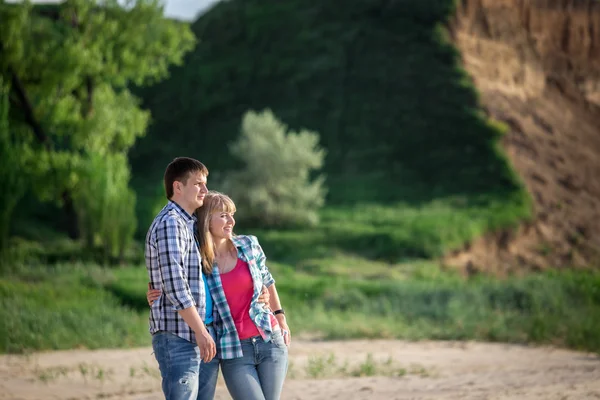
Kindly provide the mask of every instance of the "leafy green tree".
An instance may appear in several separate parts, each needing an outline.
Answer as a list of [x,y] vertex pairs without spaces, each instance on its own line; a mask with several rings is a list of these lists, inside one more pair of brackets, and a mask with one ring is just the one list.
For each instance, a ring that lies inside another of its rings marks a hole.
[[104,260],[113,259],[123,260],[125,250],[130,242],[136,227],[135,206],[135,193],[128,186],[130,176],[127,159],[124,153],[106,155],[92,154],[85,164],[85,168],[81,175],[80,182],[74,192],[74,197],[78,216],[81,222],[82,234],[88,247],[100,249]]
[[241,135],[236,142],[231,145],[231,153],[243,163],[242,168],[228,174],[223,185],[223,190],[230,195],[242,210],[240,218],[257,225],[268,226],[313,225],[318,222],[318,210],[324,203],[325,191],[323,174],[311,180],[311,172],[321,169],[326,152],[319,145],[319,133],[303,130],[299,132],[289,131],[287,126],[277,119],[271,110],[267,109],[260,113],[249,111],[244,114],[241,129]]
[[89,181],[89,170],[94,168],[95,157],[104,157],[110,161],[114,155],[125,154],[138,138],[144,134],[150,118],[149,113],[141,109],[138,99],[127,88],[132,85],[143,86],[167,77],[169,65],[182,63],[183,55],[193,47],[195,40],[187,24],[165,19],[159,0],[132,0],[123,6],[116,0],[91,1],[87,0],[68,0],[58,5],[34,6],[28,2],[13,4],[0,0],[0,76],[11,84],[9,122],[16,135],[29,145],[34,156],[23,173],[40,200],[56,202],[63,205],[69,219],[68,230],[72,237],[78,237],[80,225],[77,220],[79,206],[74,203],[73,193],[81,183]]

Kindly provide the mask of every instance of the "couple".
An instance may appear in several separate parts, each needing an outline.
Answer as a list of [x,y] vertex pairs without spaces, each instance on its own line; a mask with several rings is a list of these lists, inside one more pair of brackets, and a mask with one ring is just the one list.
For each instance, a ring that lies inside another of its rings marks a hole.
[[255,236],[233,235],[235,204],[228,196],[206,189],[208,170],[199,160],[179,156],[168,165],[164,176],[167,204],[155,218],[147,234],[145,249],[146,264],[150,281],[147,295],[151,309],[149,322],[153,348],[162,377],[162,389],[167,400],[212,399],[215,393],[219,362],[228,389],[234,400],[279,399],[287,370],[290,333],[272,277],[265,263],[266,257]]

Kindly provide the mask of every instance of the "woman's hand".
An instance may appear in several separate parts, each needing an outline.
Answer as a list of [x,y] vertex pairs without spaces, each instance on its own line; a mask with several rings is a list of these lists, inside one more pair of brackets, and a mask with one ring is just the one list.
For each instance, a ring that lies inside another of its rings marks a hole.
[[283,336],[284,340],[284,343],[289,347],[291,343],[291,332],[286,320],[285,314],[278,314],[275,316],[277,320],[282,331]]
[[146,294],[147,299],[149,306],[152,306],[155,300],[159,298],[161,294],[161,290],[159,289],[151,289],[151,287],[149,283],[148,285],[148,290]]

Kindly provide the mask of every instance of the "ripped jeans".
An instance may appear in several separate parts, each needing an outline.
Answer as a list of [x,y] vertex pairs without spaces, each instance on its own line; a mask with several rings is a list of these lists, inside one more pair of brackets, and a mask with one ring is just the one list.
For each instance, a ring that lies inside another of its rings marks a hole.
[[[216,357],[208,363],[201,361],[198,346],[171,333],[163,331],[159,331],[152,336],[152,344],[155,357],[158,362],[162,380],[162,389],[166,400],[213,400],[215,392],[219,366],[219,361]],[[214,340],[215,332],[213,326],[207,328]]]

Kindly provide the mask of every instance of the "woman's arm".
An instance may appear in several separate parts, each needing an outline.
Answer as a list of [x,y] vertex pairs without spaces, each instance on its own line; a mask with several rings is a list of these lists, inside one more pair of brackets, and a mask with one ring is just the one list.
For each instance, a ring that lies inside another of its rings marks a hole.
[[273,311],[282,331],[284,339],[285,345],[289,346],[291,342],[291,332],[289,328],[287,323],[285,314],[282,307],[275,284],[274,283],[268,287],[268,291],[270,296],[269,303],[270,307]]

